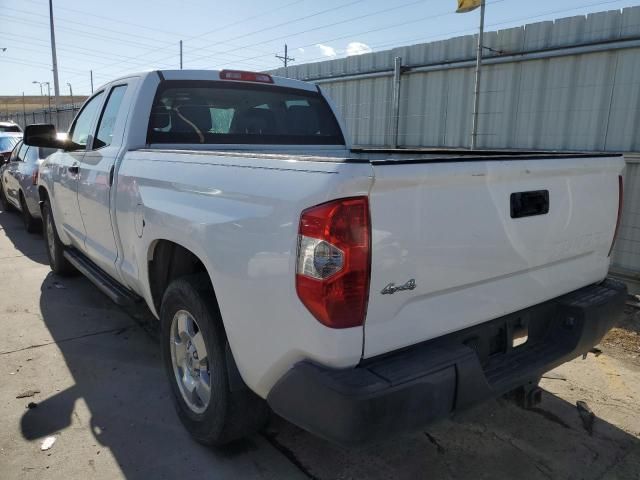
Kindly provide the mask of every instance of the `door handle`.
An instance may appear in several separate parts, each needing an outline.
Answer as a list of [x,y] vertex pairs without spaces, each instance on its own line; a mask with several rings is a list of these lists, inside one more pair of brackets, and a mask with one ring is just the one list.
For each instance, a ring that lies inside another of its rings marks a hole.
[[510,198],[511,200],[511,218],[520,218],[541,215],[545,215],[549,213],[549,190],[541,190],[539,191],[535,191],[512,193]]
[[68,172],[75,175],[79,173],[79,167],[78,165],[74,165],[69,167],[68,168]]

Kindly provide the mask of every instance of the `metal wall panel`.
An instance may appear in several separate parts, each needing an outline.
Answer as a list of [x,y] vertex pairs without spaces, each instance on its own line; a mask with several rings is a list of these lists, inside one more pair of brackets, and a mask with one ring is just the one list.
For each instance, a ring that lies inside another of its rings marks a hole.
[[624,182],[624,203],[623,214],[617,240],[612,257],[612,263],[614,268],[618,268],[628,272],[635,272],[640,281],[640,155],[634,155],[627,158],[627,165]]
[[[640,47],[524,61],[484,66],[480,101],[479,146],[487,148],[523,148],[640,151],[640,109],[638,105],[640,93]],[[467,146],[470,142],[474,67],[450,69],[450,63],[474,59],[477,36],[465,36],[437,42],[396,48],[386,51],[310,64],[289,66],[289,77],[311,81],[320,80],[336,101],[356,144],[378,146],[393,144],[390,138],[393,58],[401,56],[404,66],[412,67],[428,65],[434,70],[424,73],[410,72],[402,76],[399,121],[399,146]],[[551,49],[640,37],[640,6],[625,9],[536,23],[486,34],[486,45],[498,53],[490,53],[487,58]],[[375,79],[365,77],[383,71],[388,74]],[[348,79],[331,78],[357,75]],[[284,69],[272,73],[283,75]]]

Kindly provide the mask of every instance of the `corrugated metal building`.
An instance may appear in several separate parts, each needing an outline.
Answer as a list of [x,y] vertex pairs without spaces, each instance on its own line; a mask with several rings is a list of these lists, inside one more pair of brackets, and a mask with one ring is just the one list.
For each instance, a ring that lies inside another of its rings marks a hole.
[[[487,148],[517,148],[640,151],[640,107],[640,6],[626,9],[532,24],[485,34],[485,44],[488,48],[484,66],[480,108],[479,146]],[[401,57],[404,72],[401,76],[398,143],[402,146],[441,146],[458,147],[470,144],[476,36],[472,35],[317,63],[288,67],[288,77],[317,82],[326,89],[345,118],[355,145],[392,145],[394,58]],[[284,68],[272,72],[284,76]]]

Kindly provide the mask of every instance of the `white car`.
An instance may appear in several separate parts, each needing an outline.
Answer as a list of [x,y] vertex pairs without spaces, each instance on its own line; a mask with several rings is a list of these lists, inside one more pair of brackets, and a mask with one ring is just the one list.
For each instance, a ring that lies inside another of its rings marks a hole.
[[13,122],[9,121],[0,121],[0,133],[22,133],[22,128],[17,124]]
[[606,278],[622,204],[623,156],[573,153],[368,150],[352,148],[328,97],[316,85],[249,71],[152,71],[123,77],[99,88],[78,113],[65,140],[59,140],[52,125],[27,126],[26,144],[61,148],[40,166],[39,187],[50,265],[57,274],[80,270],[118,304],[143,300],[161,323],[161,348],[178,415],[196,440],[218,445],[251,433],[263,424],[270,408],[299,426],[338,443],[357,443],[424,425],[486,399],[517,390],[531,404],[536,400],[538,378],[546,371],[593,348],[623,311],[626,287]]

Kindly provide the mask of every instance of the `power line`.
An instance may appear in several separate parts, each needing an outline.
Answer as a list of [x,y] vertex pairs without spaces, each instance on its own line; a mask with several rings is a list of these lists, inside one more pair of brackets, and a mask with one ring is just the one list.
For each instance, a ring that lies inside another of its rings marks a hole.
[[[349,34],[327,40],[323,40],[309,44],[300,46],[294,48],[301,48],[315,45],[319,43],[325,43],[339,39],[348,38],[352,38],[357,35],[379,31],[397,27],[430,19],[438,18],[451,15],[455,15],[454,11],[440,14],[431,15],[383,27],[372,29],[362,32],[350,32]],[[418,2],[412,2],[376,12],[361,15],[340,21],[308,29],[291,34],[272,38],[260,43],[264,43],[284,38],[288,36],[293,36],[314,31],[360,19],[387,12],[394,9],[401,8],[422,2],[422,0]],[[249,60],[257,58],[261,58],[261,56],[247,57],[244,59]],[[195,60],[208,58],[211,56],[204,56],[195,58]],[[254,44],[242,46],[238,48],[248,48]],[[507,0],[496,0],[494,3],[502,2]]]
[[[346,38],[352,38],[359,35],[380,31],[426,20],[427,19],[438,18],[454,13],[450,12],[410,20],[403,22],[378,28],[370,29],[359,32],[351,32],[347,35],[343,35],[300,46],[295,48],[302,48],[314,45],[317,43],[326,43]],[[549,12],[545,12],[537,15],[510,19],[488,25],[493,26],[502,25],[518,21],[541,17],[542,16],[549,15],[609,4],[617,3],[623,0],[608,0]],[[289,35],[293,36],[337,25],[342,24],[362,18],[381,14],[393,9],[401,8],[422,2],[414,1],[401,5],[388,8],[377,12],[373,12],[325,25],[303,30]],[[386,46],[396,45],[401,42],[407,42],[432,38],[442,37],[457,33],[463,33],[471,31],[473,29],[467,29],[454,32],[447,32],[427,37],[422,37],[402,40],[400,39],[389,42],[372,45],[373,48],[380,48]],[[227,55],[231,56],[231,52],[276,40],[283,37],[279,36],[267,40],[263,40],[254,44],[234,47],[234,49],[216,52],[211,55],[196,57],[196,59],[210,58],[216,55]],[[125,62],[134,65],[138,63],[134,61],[143,56],[144,54],[128,57],[118,57],[118,62],[104,65],[101,69],[105,70],[114,65]],[[268,56],[267,55],[245,56],[238,55],[237,60],[217,65],[226,65],[234,63],[248,63],[252,60],[264,59]],[[256,34],[266,30],[277,28],[284,24],[279,22],[278,24],[255,31],[246,33],[227,40],[232,40]],[[335,11],[335,9],[328,9],[298,18],[284,23],[289,24],[295,21],[300,21],[307,18],[319,15],[328,11]],[[164,57],[153,61],[157,66],[162,60],[169,59],[175,59],[177,53],[168,57]],[[262,15],[261,13],[235,22],[237,24]],[[81,75],[86,78],[86,71],[75,70],[79,73],[70,78],[75,78]],[[207,32],[187,38],[200,38],[214,32]],[[20,61],[26,65],[35,66],[21,59],[14,59],[13,63]],[[189,51],[205,50],[211,47],[198,47]],[[232,26],[234,23],[215,29],[215,31]],[[338,8],[344,8],[359,2],[353,2]],[[284,8],[288,5],[299,3],[300,0],[295,2],[291,2],[280,8]],[[106,78],[113,78],[113,75],[97,75]],[[93,35],[92,33],[81,31],[84,35],[89,36]],[[151,47],[149,44],[140,44],[143,48]],[[81,52],[77,52],[76,55],[91,55]],[[26,23],[37,23],[29,20],[22,20]],[[496,3],[507,0],[499,0],[495,2],[486,2],[489,3]],[[157,45],[152,51],[159,51]],[[63,70],[71,72],[72,68]],[[327,57],[317,57],[320,60]],[[313,61],[315,57],[306,61]],[[175,44],[174,42],[172,48],[175,49]],[[117,32],[121,35],[125,32]],[[274,53],[268,53],[269,57]],[[129,45],[132,42],[125,42]],[[148,64],[148,59],[144,62]]]
[[[296,18],[274,25],[233,37],[227,40],[232,41],[266,31],[281,27],[296,22],[311,18],[333,11],[349,7],[356,4],[365,1],[363,0],[356,0],[347,4],[322,10],[311,14]],[[248,48],[247,46],[241,46],[228,50],[215,52],[211,55],[201,56],[190,60],[195,61],[206,58],[210,58],[219,54],[227,54],[241,49]],[[254,43],[250,46],[260,45],[274,40],[272,39]],[[259,56],[244,58],[244,60],[247,60],[264,57],[264,55],[257,55]],[[201,47],[190,50],[193,52],[205,49]],[[159,61],[165,60],[163,57]],[[285,37],[277,37],[281,39]]]
[[[56,18],[56,22],[60,22],[98,29],[101,31],[114,33],[118,35],[127,35],[127,37],[135,37],[144,40],[149,40],[153,42],[157,42],[157,37],[155,36],[142,35],[124,31],[107,28],[103,25],[97,25],[89,23],[85,21],[77,21],[58,16]],[[13,8],[4,8],[7,10],[28,15],[39,17],[47,17],[47,15],[42,14],[25,10],[21,10]],[[160,44],[168,47],[169,46],[174,45],[175,41],[161,41]],[[85,34],[92,35],[97,35],[93,32],[85,32]],[[70,27],[62,27],[65,29],[70,30]],[[24,19],[33,22],[35,20]],[[224,44],[227,42],[218,42]],[[157,45],[154,50],[157,51]],[[21,17],[13,17],[17,19]],[[270,52],[262,52],[267,54]],[[166,34],[168,32],[162,32]]]
[[[212,33],[221,31],[240,24],[247,21],[263,16],[266,12],[261,12],[261,13],[248,17],[242,19],[219,27],[214,30],[200,34],[186,37],[182,40],[187,41],[203,37]],[[289,7],[302,2],[303,0],[296,0],[281,7],[273,8],[268,11],[272,13]],[[157,51],[157,47],[146,51],[132,58],[140,58]],[[106,68],[119,64],[116,62],[104,67]],[[162,61],[167,58],[162,58],[155,61]]]
[[[487,25],[487,27],[493,27],[524,21],[549,15],[553,15],[587,8],[621,2],[622,0],[607,0],[575,7],[545,12],[533,16],[529,15],[496,22]],[[398,39],[391,42],[370,45],[371,48],[378,48],[398,46],[402,46],[412,42],[422,42],[429,40],[440,38],[451,38],[452,35],[462,34],[472,32],[477,32],[477,27],[467,29],[445,32],[425,37],[413,37],[410,39]],[[297,46],[294,48],[302,48],[315,45],[319,43],[329,43],[329,42],[379,30],[381,29],[376,29],[363,32],[356,32],[346,36],[336,37],[305,45]],[[319,56],[309,59],[305,59],[305,63],[310,63],[316,60],[327,60],[327,56]],[[399,24],[395,24],[391,27],[401,26],[414,22],[413,20]],[[492,2],[487,2],[488,5],[505,1],[507,0],[496,0]],[[343,52],[346,50],[338,50],[338,52]],[[390,27],[382,27],[385,29]],[[437,16],[444,16],[442,14]]]
[[[103,39],[129,46],[135,46],[146,49],[152,49],[157,52],[159,48],[158,46],[153,46],[147,43],[134,42],[120,37],[115,37],[108,35],[104,35],[68,27],[67,26],[59,27],[57,28],[60,30],[72,32],[76,34],[90,38]],[[8,15],[4,16],[8,18],[12,18],[14,22],[22,23],[39,26],[44,28],[48,25],[42,22],[38,22],[34,20]],[[125,35],[125,32],[117,31],[101,28],[100,30],[116,32],[120,35]],[[174,54],[166,58],[174,58],[178,55]],[[111,65],[122,63],[120,61],[112,63]],[[129,57],[129,59],[136,59],[139,57]],[[228,54],[228,56],[236,56],[238,55]],[[270,52],[265,52],[265,54],[270,54]],[[136,62],[135,64],[140,64],[140,62]],[[171,45],[167,43],[166,45]]]

